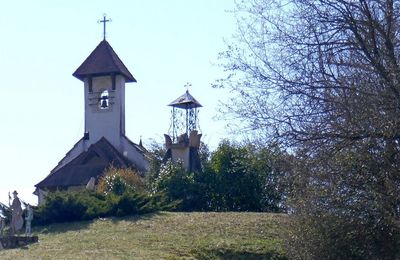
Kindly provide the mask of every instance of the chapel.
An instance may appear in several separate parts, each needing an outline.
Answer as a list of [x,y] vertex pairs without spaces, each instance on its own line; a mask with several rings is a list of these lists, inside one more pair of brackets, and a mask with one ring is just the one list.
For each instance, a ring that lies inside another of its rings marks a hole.
[[149,167],[147,152],[143,145],[132,142],[125,134],[125,84],[137,82],[134,77],[104,37],[104,38],[72,75],[83,83],[84,101],[84,135],[59,162],[46,178],[35,185],[36,189],[34,194],[38,196],[38,204],[43,203],[47,193],[59,190],[75,190],[85,188],[89,182],[97,182],[99,177],[103,174],[104,170],[111,165],[120,168],[132,168],[144,173]]

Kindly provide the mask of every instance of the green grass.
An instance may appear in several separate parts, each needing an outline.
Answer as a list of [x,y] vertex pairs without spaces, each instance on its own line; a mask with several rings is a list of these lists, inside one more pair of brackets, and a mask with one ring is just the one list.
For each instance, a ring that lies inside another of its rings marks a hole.
[[5,250],[0,251],[0,259],[285,259],[283,240],[284,227],[288,216],[281,214],[255,213],[179,213],[161,212],[161,213],[123,218],[115,218],[99,219],[94,221],[58,224],[36,228],[35,235],[39,235],[39,242],[24,248]]

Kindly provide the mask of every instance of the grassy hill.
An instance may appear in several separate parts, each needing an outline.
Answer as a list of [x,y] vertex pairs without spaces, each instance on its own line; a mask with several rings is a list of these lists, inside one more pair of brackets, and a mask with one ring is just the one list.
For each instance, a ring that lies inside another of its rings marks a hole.
[[0,251],[0,259],[182,259],[272,259],[284,258],[285,254],[282,235],[287,217],[282,214],[254,213],[179,213],[161,212],[161,213],[123,218],[115,218],[99,219],[94,221],[58,224],[36,228],[35,234],[39,235],[39,243],[33,244],[25,248]]

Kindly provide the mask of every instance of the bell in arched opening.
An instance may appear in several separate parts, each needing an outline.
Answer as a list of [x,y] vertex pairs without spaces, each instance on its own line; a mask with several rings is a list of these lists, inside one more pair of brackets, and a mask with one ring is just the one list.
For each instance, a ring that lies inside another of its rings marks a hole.
[[100,103],[100,109],[107,109],[109,106],[109,94],[107,90],[104,90],[101,94],[99,99]]

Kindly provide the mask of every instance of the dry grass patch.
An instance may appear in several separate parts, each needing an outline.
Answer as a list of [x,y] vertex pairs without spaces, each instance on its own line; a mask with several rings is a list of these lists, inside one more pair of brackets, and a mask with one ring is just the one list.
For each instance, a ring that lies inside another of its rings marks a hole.
[[287,216],[282,214],[251,213],[179,213],[161,212],[161,213],[123,218],[116,218],[100,219],[93,221],[50,225],[46,227],[37,228],[35,232],[39,237],[40,242],[26,248],[0,251],[0,259],[155,259],[213,259],[217,258],[230,259],[271,259],[284,258],[285,252],[283,245],[283,232]]

